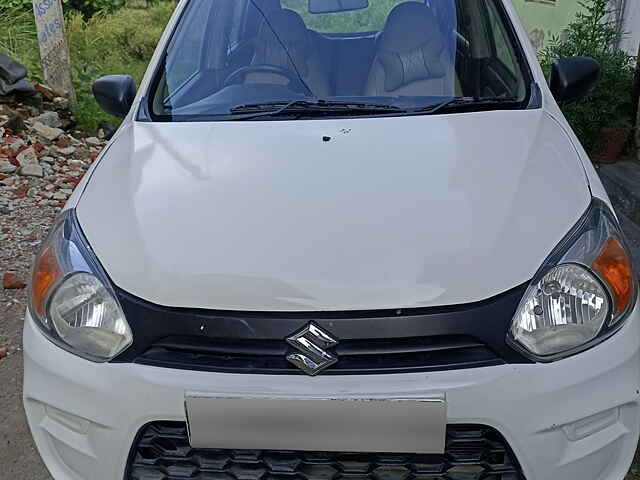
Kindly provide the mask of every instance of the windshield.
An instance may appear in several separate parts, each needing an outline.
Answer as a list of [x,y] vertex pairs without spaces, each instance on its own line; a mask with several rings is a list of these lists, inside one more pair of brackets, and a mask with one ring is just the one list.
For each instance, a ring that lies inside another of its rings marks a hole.
[[169,43],[153,82],[149,102],[151,118],[161,121],[231,120],[333,116],[427,114],[463,107],[467,110],[501,108],[524,108],[529,94],[529,73],[500,0],[426,0],[420,1],[372,0],[190,0]]

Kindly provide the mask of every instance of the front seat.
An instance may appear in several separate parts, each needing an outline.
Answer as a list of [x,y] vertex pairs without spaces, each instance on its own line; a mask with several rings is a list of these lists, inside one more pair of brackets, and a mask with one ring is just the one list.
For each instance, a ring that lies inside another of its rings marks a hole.
[[[263,22],[256,39],[255,53],[250,65],[270,65],[283,68],[295,74],[296,70],[307,85],[317,97],[325,97],[330,95],[330,82],[322,61],[313,47],[312,38],[301,16],[297,13],[289,9],[271,10],[267,15],[267,21]],[[287,80],[280,75],[267,73],[255,73],[246,76],[245,83],[273,83],[286,84]]]
[[379,38],[376,52],[365,89],[365,96],[442,96],[457,95],[459,90],[456,79],[454,59],[446,46],[436,18],[428,7],[421,3],[407,2],[398,5],[390,12]]

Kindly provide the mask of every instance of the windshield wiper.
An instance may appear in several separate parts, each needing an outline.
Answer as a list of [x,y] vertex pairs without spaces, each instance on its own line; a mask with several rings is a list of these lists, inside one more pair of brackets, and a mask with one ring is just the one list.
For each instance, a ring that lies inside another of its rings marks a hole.
[[435,114],[443,110],[447,110],[453,107],[482,106],[509,106],[520,103],[517,98],[501,97],[484,97],[480,98],[470,97],[454,97],[442,103],[421,108],[416,109],[409,111],[409,114],[415,114],[430,115]]
[[405,110],[395,106],[380,104],[373,104],[357,102],[346,102],[322,100],[294,100],[289,102],[272,102],[260,104],[250,104],[237,106],[230,109],[230,112],[234,115],[231,119],[243,120],[255,118],[263,116],[277,116],[283,114],[328,114],[335,113],[363,115],[381,113],[393,113],[404,112]]
[[469,97],[455,97],[438,104],[414,109],[408,109],[397,106],[385,104],[377,104],[362,102],[353,102],[322,100],[294,100],[287,102],[272,102],[240,105],[230,109],[231,120],[244,120],[267,116],[313,114],[326,115],[330,114],[361,115],[376,114],[385,115],[432,115],[442,111],[454,108],[477,106],[481,107],[496,106],[511,106],[520,102],[516,99],[507,97],[485,97],[481,98]]

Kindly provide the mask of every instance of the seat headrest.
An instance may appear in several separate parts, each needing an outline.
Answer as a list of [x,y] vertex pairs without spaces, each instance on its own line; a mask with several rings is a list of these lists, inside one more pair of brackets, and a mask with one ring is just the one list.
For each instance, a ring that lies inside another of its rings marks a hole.
[[307,29],[303,19],[297,12],[287,9],[281,9],[265,12],[267,21],[263,22],[258,36],[260,40],[267,42],[280,44],[281,41],[287,48],[292,47],[307,47],[309,42],[309,37]]
[[[256,41],[255,47],[256,53],[252,64],[264,64],[282,67],[293,71],[297,69],[301,75],[306,75],[307,71],[306,63],[311,47],[311,40],[305,24],[301,16],[297,13],[288,9],[265,12],[267,20],[262,23]],[[291,64],[292,59],[295,64],[295,69]]]
[[399,4],[391,10],[387,18],[380,40],[380,48],[389,51],[394,51],[398,52],[410,50],[426,43],[436,42],[442,46],[442,40],[437,20],[429,8],[422,3],[412,1]]
[[393,91],[400,87],[418,81],[445,77],[448,68],[454,68],[443,59],[445,48],[441,32],[436,19],[431,10],[422,3],[414,2],[406,2],[398,5],[389,13],[386,23],[379,40],[377,57],[385,73],[385,91]]

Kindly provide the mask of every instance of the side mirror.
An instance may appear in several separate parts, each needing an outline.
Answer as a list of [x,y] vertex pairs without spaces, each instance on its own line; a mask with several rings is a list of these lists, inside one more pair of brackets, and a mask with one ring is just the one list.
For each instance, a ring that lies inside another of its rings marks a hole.
[[100,78],[93,83],[92,88],[94,96],[98,104],[105,112],[117,117],[122,118],[126,117],[133,103],[137,90],[134,79],[129,75],[109,75]]
[[597,84],[600,78],[600,64],[592,58],[588,57],[569,57],[559,59],[554,61],[552,67],[550,81],[550,88],[553,95],[557,102],[561,104],[566,104],[578,101],[591,93]]

